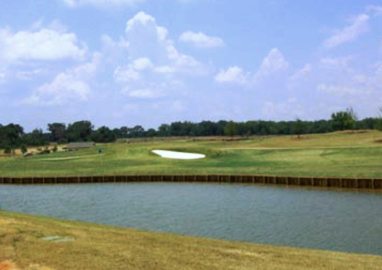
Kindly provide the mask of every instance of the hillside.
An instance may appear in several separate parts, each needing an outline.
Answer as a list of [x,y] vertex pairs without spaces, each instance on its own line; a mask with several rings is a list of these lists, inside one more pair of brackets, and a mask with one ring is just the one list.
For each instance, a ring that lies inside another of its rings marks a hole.
[[0,269],[15,269],[17,268],[5,268],[5,265],[18,265],[18,269],[37,270],[84,269],[230,269],[365,269],[379,269],[382,262],[382,257],[366,255],[270,246],[188,237],[164,233],[155,233],[139,231],[131,229],[122,229],[84,223],[60,221],[47,218],[42,218],[4,212],[0,212],[0,234],[4,236],[0,238]]
[[[36,155],[24,158],[20,156],[10,157],[0,157],[0,176],[56,176],[138,174],[256,174],[290,176],[318,176],[382,178],[382,133],[377,131],[358,131],[356,132],[343,132],[324,134],[305,135],[300,138],[293,136],[275,136],[253,137],[246,139],[214,138],[200,138],[146,139],[134,140],[109,144],[100,144],[93,148],[70,152],[60,152],[43,155]],[[198,160],[172,160],[160,158],[152,153],[154,149],[172,150],[207,154],[207,158]]]

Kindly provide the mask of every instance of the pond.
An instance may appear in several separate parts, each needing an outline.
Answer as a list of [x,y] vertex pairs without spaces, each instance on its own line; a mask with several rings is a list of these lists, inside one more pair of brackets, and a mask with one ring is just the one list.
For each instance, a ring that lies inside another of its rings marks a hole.
[[183,183],[130,183],[126,184],[108,184],[33,186],[0,186],[0,208],[5,210],[56,217],[66,219],[77,220],[157,231],[173,232],[181,234],[222,239],[290,246],[375,254],[382,255],[382,193],[280,187],[274,186]]

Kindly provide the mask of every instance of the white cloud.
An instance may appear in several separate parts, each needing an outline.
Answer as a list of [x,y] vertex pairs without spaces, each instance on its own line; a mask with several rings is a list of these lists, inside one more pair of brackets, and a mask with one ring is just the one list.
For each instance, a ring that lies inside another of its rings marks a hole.
[[279,49],[275,48],[273,48],[263,60],[261,65],[255,75],[255,80],[257,80],[265,78],[275,73],[276,73],[287,70],[289,66],[289,64],[287,60],[286,60],[284,56],[280,51]]
[[37,77],[38,76],[45,72],[45,70],[37,68],[38,69],[26,70],[20,70],[16,72],[15,76],[17,79],[24,80],[30,80]]
[[232,83],[246,85],[250,85],[254,83],[265,82],[270,78],[275,82],[275,77],[271,76],[275,75],[285,74],[284,73],[290,65],[278,48],[274,48],[269,51],[268,55],[264,58],[260,66],[256,72],[246,72],[241,68],[237,66],[232,66],[225,70],[220,70],[218,74],[215,75],[215,81],[222,83]]
[[162,94],[160,90],[158,92],[158,89],[148,89],[150,88],[138,89],[131,90],[127,88],[123,90],[122,93],[128,96],[133,98],[146,99],[151,99],[156,98],[162,96]]
[[20,31],[15,33],[8,29],[0,29],[0,60],[7,63],[11,63],[27,61],[47,61],[67,59],[69,58],[77,60],[83,58],[86,52],[85,46],[81,45],[74,33],[59,31],[54,29],[42,28],[36,31]]
[[298,69],[287,78],[287,82],[286,83],[288,90],[292,90],[298,87],[303,84],[305,84],[310,81],[315,74],[314,73],[314,69],[312,64],[305,64],[302,68]]
[[62,105],[69,102],[76,102],[87,101],[89,96],[91,93],[90,82],[97,70],[100,59],[100,54],[94,54],[92,61],[67,70],[59,74],[49,83],[44,84],[37,88],[30,97],[23,101],[25,102],[23,103],[37,105]]
[[134,60],[133,65],[134,69],[139,71],[148,70],[146,69],[150,69],[154,66],[153,65],[150,59],[146,58],[141,58]]
[[324,42],[324,46],[327,48],[333,48],[341,45],[347,43],[351,42],[355,40],[362,34],[368,31],[369,21],[370,17],[366,14],[360,14],[353,20],[351,24],[342,29],[338,30],[330,37],[326,40]]
[[168,29],[158,25],[155,18],[150,15],[143,12],[139,12],[127,22],[126,31],[126,38],[129,45],[127,50],[131,60],[140,59],[150,59],[153,67],[161,67],[166,66],[172,68],[166,68],[166,71],[195,73],[200,73],[203,69],[202,65],[195,59],[192,56],[181,53],[176,49],[172,40],[168,36]]
[[125,95],[132,98],[149,99],[170,95],[176,87],[173,81],[182,81],[188,78],[206,74],[207,68],[201,63],[191,56],[181,52],[175,47],[174,42],[170,39],[168,30],[164,27],[159,25],[154,17],[144,12],[139,12],[126,22],[125,36],[118,42],[114,42],[110,37],[103,37],[104,44],[109,48],[122,48],[119,44],[123,44],[122,54],[120,55],[119,59],[125,59],[119,61],[114,69],[114,81],[122,88],[121,92]]
[[106,35],[102,35],[101,38],[102,46],[107,50],[109,54],[114,52],[117,50],[124,50],[128,49],[129,44],[128,43],[125,39],[122,38],[118,41],[114,41],[110,36]]
[[94,6],[100,8],[104,7],[117,6],[132,6],[141,3],[145,2],[145,0],[63,0],[64,3],[68,6],[72,8],[88,5],[90,6]]
[[310,74],[311,74],[312,70],[313,69],[311,64],[306,64],[305,66],[295,72],[290,78],[290,80],[295,81],[299,80],[304,79]]
[[156,23],[156,19],[152,16],[142,11],[141,11],[136,14],[129,20],[128,21],[126,25],[126,32],[134,31],[135,26],[136,27],[145,26],[151,26],[156,33],[155,33],[159,38],[163,40],[165,39],[167,35],[167,31],[163,28],[162,27],[158,27]]
[[141,78],[140,73],[135,70],[130,66],[126,67],[117,67],[115,71],[114,72],[114,79],[118,82],[127,82],[136,81],[140,79]]
[[141,75],[143,72],[152,70],[155,67],[149,58],[138,58],[133,61],[129,65],[125,66],[118,66],[114,72],[114,79],[119,82],[128,82],[137,81],[141,79],[143,74]]
[[347,56],[345,57],[325,57],[321,59],[319,63],[322,68],[330,70],[340,70],[351,71],[351,61],[353,60],[353,56]]
[[187,31],[180,35],[179,40],[182,42],[189,43],[199,48],[213,48],[220,47],[224,46],[224,42],[221,38],[213,36],[209,36],[201,32],[197,32]]
[[246,83],[246,76],[243,71],[242,68],[236,66],[232,66],[225,70],[221,70],[215,77],[215,81],[219,82],[220,83],[231,83],[242,84]]
[[158,66],[154,68],[155,72],[164,74],[168,74],[175,73],[174,67],[173,69],[171,66],[163,65],[165,66]]

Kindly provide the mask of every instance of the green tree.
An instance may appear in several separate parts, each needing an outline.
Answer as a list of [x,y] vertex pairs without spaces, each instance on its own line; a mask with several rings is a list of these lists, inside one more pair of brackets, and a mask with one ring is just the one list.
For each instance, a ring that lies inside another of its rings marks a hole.
[[146,137],[155,137],[157,134],[156,130],[152,128],[151,128],[147,130],[146,133]]
[[301,136],[304,132],[304,122],[302,121],[298,118],[294,122],[292,126],[292,133],[298,136],[297,137],[297,138],[301,138]]
[[112,130],[105,126],[103,126],[99,128],[92,133],[91,137],[93,141],[98,142],[104,143],[113,142],[116,140],[116,136],[114,132]]
[[23,143],[30,146],[42,146],[47,144],[48,143],[48,139],[41,129],[34,129],[33,131],[27,134],[23,137]]
[[115,128],[112,130],[116,137],[117,138],[127,138],[128,134],[128,127],[124,126],[123,127],[117,128]]
[[224,132],[225,126],[226,126],[228,122],[223,120],[221,120],[217,122],[216,125],[216,135],[221,136],[225,135],[224,134]]
[[24,154],[28,152],[27,146],[24,144],[22,145],[21,145],[20,149],[22,154]]
[[12,152],[12,148],[10,146],[6,146],[4,149],[4,153],[7,154],[11,154]]
[[227,123],[224,129],[224,135],[232,137],[236,135],[237,133],[237,124],[235,122],[231,121]]
[[[201,122],[193,125],[194,127],[194,133],[197,133],[194,135],[203,136],[214,136],[218,135],[218,125],[215,123],[211,121],[203,121]],[[193,135],[195,134],[190,134]]]
[[128,136],[132,138],[140,137],[144,137],[145,133],[145,129],[142,126],[138,125],[132,128],[128,129]]
[[62,123],[50,123],[52,124],[48,124],[48,129],[50,133],[50,137],[51,141],[56,142],[62,143],[66,141],[66,125]]
[[332,125],[334,130],[343,130],[354,129],[356,122],[356,116],[353,110],[353,109],[350,108],[345,111],[340,111],[332,114],[331,117]]
[[170,126],[170,132],[171,136],[186,136],[187,134],[187,128],[185,124],[181,122],[172,122]]
[[170,126],[167,124],[162,124],[158,129],[158,135],[162,137],[166,137],[171,135],[170,132]]
[[67,129],[67,136],[70,142],[78,141],[81,142],[85,141],[89,141],[92,133],[93,127],[91,122],[89,121],[78,121],[69,125]]
[[10,148],[10,152],[13,152],[16,148],[20,146],[22,142],[22,137],[24,134],[23,128],[19,125],[11,123],[5,126],[0,126],[0,148],[5,148],[3,149],[9,150]]

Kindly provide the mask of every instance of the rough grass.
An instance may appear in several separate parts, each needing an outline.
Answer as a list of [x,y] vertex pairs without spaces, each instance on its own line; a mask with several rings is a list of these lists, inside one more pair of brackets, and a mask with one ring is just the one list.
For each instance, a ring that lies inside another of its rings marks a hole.
[[[382,257],[366,255],[303,249],[269,246],[181,236],[163,233],[154,233],[74,222],[69,222],[10,213],[0,212],[0,269],[14,269],[4,267],[11,266],[20,269],[36,270],[51,269],[90,269],[94,270],[117,269],[263,269],[380,269],[382,263]],[[71,241],[47,241],[46,239],[55,239],[59,236]]]
[[[382,133],[377,131],[365,131],[363,132],[345,132],[316,135],[305,135],[299,139],[295,136],[277,136],[255,137],[244,140],[224,140],[220,138],[206,138],[202,139],[188,138],[146,140],[139,140],[128,143],[119,143],[99,145],[95,148],[73,152],[59,152],[46,155],[40,155],[26,158],[20,157],[0,157],[0,176],[53,176],[121,174],[256,174],[290,176],[314,176],[382,178],[382,144],[378,143],[382,138]],[[206,154],[208,158],[199,160],[169,160],[161,158],[150,152],[155,149],[183,151]],[[102,148],[104,153],[98,154],[98,148]]]

